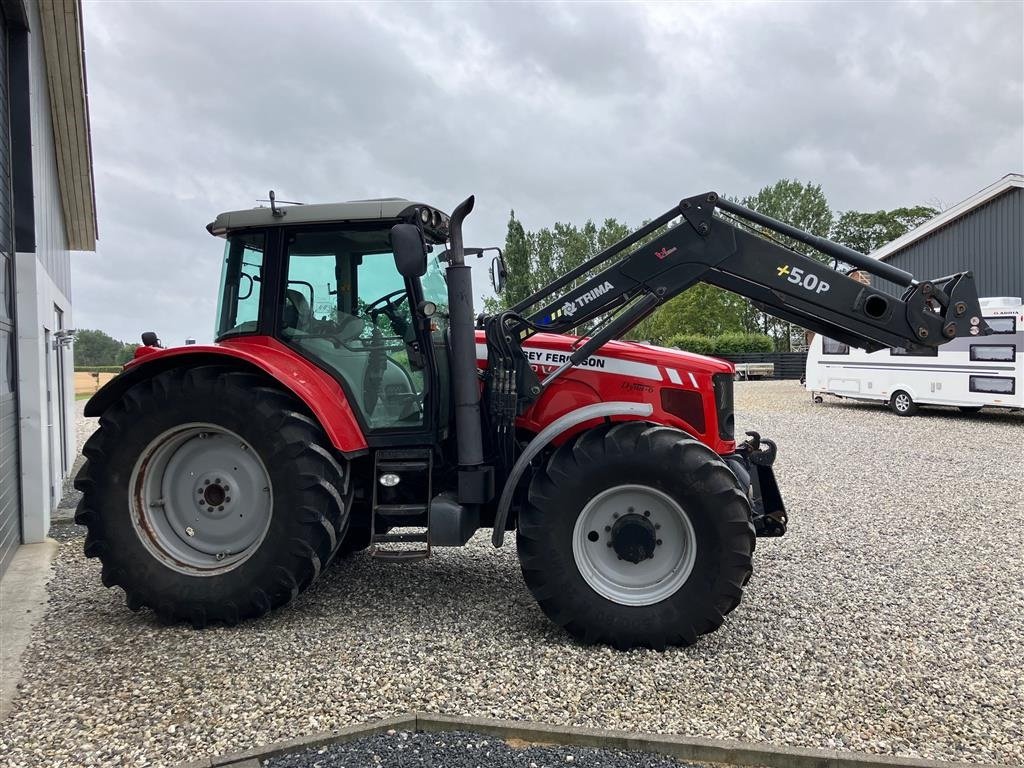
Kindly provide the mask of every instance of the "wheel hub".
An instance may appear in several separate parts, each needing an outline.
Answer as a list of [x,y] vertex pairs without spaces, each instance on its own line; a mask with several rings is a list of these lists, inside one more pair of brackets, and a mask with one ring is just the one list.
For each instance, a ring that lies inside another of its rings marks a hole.
[[655,527],[648,518],[636,513],[630,513],[618,518],[612,527],[611,534],[612,547],[619,558],[635,564],[653,557],[657,543],[657,538]]
[[598,595],[621,605],[641,606],[655,604],[671,596],[687,581],[694,566],[696,555],[696,536],[688,515],[678,501],[660,489],[638,484],[625,484],[604,489],[588,501],[578,515],[572,534],[573,558],[581,576]]
[[158,436],[139,457],[131,480],[133,519],[137,533],[150,551],[168,567],[189,574],[210,575],[235,567],[253,553],[266,534],[271,519],[272,501],[269,474],[260,459],[247,443],[235,433],[214,425],[186,424]]

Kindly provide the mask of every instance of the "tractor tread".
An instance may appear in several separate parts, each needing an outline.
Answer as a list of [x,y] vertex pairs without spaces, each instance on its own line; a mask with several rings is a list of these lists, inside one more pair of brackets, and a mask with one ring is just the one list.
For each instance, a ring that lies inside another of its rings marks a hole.
[[[321,428],[296,399],[263,376],[218,365],[205,365],[187,369],[169,369],[135,385],[101,415],[99,429],[89,438],[83,450],[86,459],[74,483],[83,493],[74,519],[87,528],[85,555],[102,560],[101,579],[106,587],[122,587],[129,610],[152,608],[163,623],[187,622],[198,630],[213,623],[234,624],[243,619],[259,617],[290,602],[313,583],[338,550],[347,526],[351,497],[347,468],[334,455]],[[268,536],[264,546],[276,548],[265,572],[248,572],[246,584],[239,584],[241,577],[224,580],[250,562],[222,575],[201,578],[230,581],[221,588],[197,586],[196,579],[157,565],[158,578],[146,578],[155,565],[151,555],[146,561],[135,533],[135,546],[125,546],[124,517],[128,512],[112,493],[111,472],[125,477],[131,470],[130,457],[118,452],[119,443],[132,434],[133,427],[184,407],[182,421],[188,419],[188,403],[208,397],[220,403],[243,403],[247,419],[257,426],[269,451],[262,456],[268,467],[280,467],[291,503],[275,508],[275,515],[287,514],[293,535],[275,545]]]
[[[750,578],[754,535],[749,502],[727,464],[709,448],[680,430],[638,420],[591,428],[555,450],[534,474],[528,491],[526,507],[520,513],[517,530],[518,553],[526,584],[547,616],[584,644],[603,643],[619,648],[685,646],[721,626],[726,616],[740,604],[744,586]],[[709,531],[717,554],[703,562],[702,580],[713,585],[705,594],[695,588],[682,600],[685,584],[678,593],[653,606],[623,606],[600,597],[588,587],[575,566],[571,548],[571,532],[576,516],[566,514],[566,509],[580,510],[581,485],[611,487],[618,483],[607,475],[618,472],[629,483],[633,473],[645,472],[650,481],[684,496],[683,505]],[[652,473],[652,467],[672,467],[665,476]]]

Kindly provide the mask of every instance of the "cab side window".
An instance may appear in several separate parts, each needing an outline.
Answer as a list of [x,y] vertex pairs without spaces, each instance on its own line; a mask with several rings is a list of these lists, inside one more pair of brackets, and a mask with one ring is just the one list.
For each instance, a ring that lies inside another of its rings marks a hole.
[[233,234],[227,240],[222,268],[220,301],[218,307],[216,337],[259,333],[258,327],[265,247],[265,232],[259,231]]

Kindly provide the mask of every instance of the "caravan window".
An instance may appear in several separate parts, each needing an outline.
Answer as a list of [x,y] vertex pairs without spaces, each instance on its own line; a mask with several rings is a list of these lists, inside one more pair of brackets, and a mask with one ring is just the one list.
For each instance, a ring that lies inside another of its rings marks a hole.
[[834,340],[827,337],[823,337],[823,354],[834,355],[844,355],[849,354],[849,345]]
[[905,356],[928,357],[936,357],[938,354],[938,347],[919,347],[913,351],[900,347],[890,348],[890,356]]
[[970,345],[970,361],[999,361],[1014,362],[1016,353],[1016,345]]
[[1015,394],[1015,379],[1004,377],[994,377],[970,376],[969,388],[971,392],[1005,394]]
[[1016,332],[1016,317],[1012,316],[1005,316],[1001,317],[988,317],[984,318],[986,322],[994,332],[998,334],[1011,334]]

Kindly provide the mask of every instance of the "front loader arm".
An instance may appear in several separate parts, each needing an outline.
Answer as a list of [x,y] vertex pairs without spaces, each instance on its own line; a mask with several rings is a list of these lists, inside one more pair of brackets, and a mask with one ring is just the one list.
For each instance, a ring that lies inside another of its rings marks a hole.
[[[539,331],[566,333],[603,317],[607,318],[577,350],[563,367],[546,378],[542,386],[573,365],[578,365],[608,341],[621,336],[665,302],[701,281],[749,298],[763,311],[842,342],[872,351],[888,347],[935,347],[955,337],[989,333],[980,311],[972,274],[965,272],[931,281],[918,282],[909,273],[830,241],[819,238],[707,193],[685,200],[657,220],[531,296],[504,316],[503,324],[520,341]],[[715,213],[720,211],[802,241],[827,255],[906,286],[901,298],[887,295],[819,261],[759,235]],[[649,233],[679,216],[684,220],[555,299],[550,297],[580,276],[608,262]],[[524,317],[522,311],[545,300],[544,306]]]

